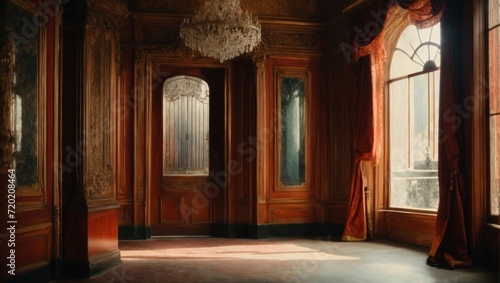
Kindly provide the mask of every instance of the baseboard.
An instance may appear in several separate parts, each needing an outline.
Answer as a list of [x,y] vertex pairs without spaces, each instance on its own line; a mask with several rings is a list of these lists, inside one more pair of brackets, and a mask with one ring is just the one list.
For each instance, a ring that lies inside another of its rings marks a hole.
[[248,229],[249,231],[249,238],[258,239],[266,239],[273,236],[270,235],[269,227],[270,226],[266,224],[262,224],[260,225],[249,225]]
[[65,278],[88,278],[108,269],[113,267],[121,263],[120,251],[117,249],[115,250],[100,254],[99,255],[84,259],[65,259],[63,262],[63,274]]
[[317,223],[308,223],[306,224],[274,224],[268,225],[269,229],[269,236],[272,237],[311,237],[320,236],[322,229],[322,225]]
[[326,224],[322,224],[322,236],[330,237],[332,239],[336,240],[340,240],[342,236],[345,227],[346,226],[342,224],[324,223]]
[[151,228],[146,226],[119,226],[118,229],[118,239],[121,240],[143,240],[151,238]]
[[46,283],[51,281],[52,279],[52,273],[50,264],[45,266],[32,269],[19,273],[17,273],[13,276],[9,276],[7,280],[8,283],[24,283],[28,282],[33,283]]
[[482,264],[494,270],[500,271],[500,256],[498,252],[489,250],[486,250],[485,252],[486,256],[485,255],[485,260]]
[[63,273],[63,263],[62,259],[58,258],[59,259],[53,259],[52,262],[51,266],[52,276],[51,275],[52,280],[58,281],[58,280],[62,279]]

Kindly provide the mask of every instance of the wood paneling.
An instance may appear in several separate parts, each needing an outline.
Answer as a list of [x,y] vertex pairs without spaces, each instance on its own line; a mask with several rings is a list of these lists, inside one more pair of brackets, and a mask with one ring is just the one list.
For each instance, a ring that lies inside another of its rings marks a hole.
[[317,223],[318,206],[314,204],[270,204],[270,223]]
[[348,202],[349,201],[346,200],[342,201],[332,201],[324,202],[322,205],[322,221],[320,221],[324,223],[341,224],[345,224],[346,216],[347,218],[347,212]]
[[483,226],[484,232],[484,245],[480,245],[480,248],[484,249],[486,254],[485,259],[487,265],[498,270],[500,269],[500,225],[488,224]]
[[183,204],[182,195],[175,197],[171,194],[169,194],[169,197],[161,197],[160,202],[160,212],[159,210],[160,218],[160,224],[181,224],[183,217],[181,213],[184,210],[188,218],[191,214],[191,210],[188,206],[187,210],[189,211],[185,211],[187,209],[183,209]]
[[190,196],[189,200],[191,211],[190,216],[191,214],[191,222],[194,224],[201,224],[199,223],[208,224],[206,223],[211,224],[212,222],[212,207],[210,202],[204,197],[200,197],[196,195],[191,197]]
[[[88,256],[91,257],[99,254],[104,253],[118,249],[118,225],[117,210],[107,210],[105,211],[96,213],[92,213],[88,215],[88,232],[87,236],[88,246]],[[109,227],[108,229],[104,229],[104,227]]]
[[124,152],[122,148],[117,146],[120,135],[124,134],[118,125],[121,118],[118,114],[119,105],[124,102],[118,99],[120,64],[118,35],[120,22],[128,14],[121,2],[113,0],[106,1],[70,1],[64,7],[64,19],[62,27],[62,45],[64,49],[61,75],[62,79],[61,107],[60,112],[62,122],[61,133],[61,160],[69,169],[62,172],[63,218],[62,232],[63,262],[64,273],[74,276],[89,276],[119,262],[118,239],[118,211],[119,205],[116,199],[116,191],[124,189],[127,180],[117,176],[118,161],[124,160],[117,157]]
[[[38,162],[34,168],[38,174],[38,181],[34,186],[26,187],[16,186],[15,219],[8,220],[17,220],[15,234],[15,247],[7,247],[4,237],[8,235],[6,231],[7,215],[7,169],[12,169],[13,167],[7,153],[13,148],[4,145],[6,129],[3,127],[11,120],[0,116],[0,126],[0,141],[2,148],[0,152],[0,197],[1,201],[0,246],[0,252],[3,256],[0,260],[0,282],[7,282],[6,258],[8,254],[7,249],[15,248],[16,258],[16,276],[22,276],[37,268],[47,268],[54,258],[54,227],[52,223],[54,219],[53,210],[53,190],[54,186],[53,171],[59,169],[59,163],[54,162],[54,118],[55,114],[54,100],[58,93],[56,82],[58,78],[54,71],[58,68],[55,58],[59,55],[57,47],[59,42],[56,23],[60,20],[60,14],[47,17],[47,22],[34,28],[33,38],[40,38],[37,59],[38,72],[37,91],[33,95],[37,96],[37,103],[34,109],[37,111],[35,125],[38,135],[34,139]],[[43,1],[38,2],[26,1],[14,1],[28,8],[41,17],[47,16],[46,11],[42,10]],[[4,79],[9,79],[6,73],[9,66],[5,57],[7,49],[4,41],[0,39],[0,54],[3,64],[0,76]],[[0,84],[0,99],[2,106],[2,116],[10,112],[5,109],[11,107],[2,96],[7,94],[3,85],[10,82],[2,80]],[[10,42],[8,34],[12,35],[12,30],[4,30],[4,21],[0,25],[0,38],[4,38]],[[0,5],[0,18],[6,18],[3,9],[4,5]],[[29,47],[21,42],[16,42],[16,48]],[[24,88],[26,82],[17,82],[18,86]],[[25,23],[31,26],[31,21],[27,19]],[[8,144],[12,145],[12,139],[8,139]],[[50,280],[50,278],[40,278],[40,280]],[[21,35],[20,39],[25,40]]]
[[134,205],[133,207],[132,201],[125,201],[127,202],[119,201],[120,207],[118,211],[118,217],[119,225],[133,225]]
[[406,213],[387,211],[385,213],[386,237],[389,239],[402,242],[409,243],[420,246],[430,247],[433,238],[435,226],[435,215],[428,215],[412,213]]
[[23,229],[16,230],[16,274],[31,269],[49,265],[51,260],[52,248],[52,224],[46,224],[44,225],[38,225]]
[[118,142],[117,151],[118,161],[116,171],[117,182],[116,193],[117,200],[122,201],[132,201],[134,198],[134,192],[133,188],[134,176],[132,173],[134,169],[134,114],[135,102],[133,98],[133,80],[133,54],[131,49],[124,49],[121,54],[122,62],[122,70],[120,74],[119,88],[117,100],[113,107],[117,115]]
[[64,258],[71,260],[81,260],[103,253],[118,249],[118,214],[117,210],[104,210],[99,212],[88,213],[83,211],[79,213],[71,213],[67,215],[64,223],[65,231],[65,240]]
[[255,64],[249,60],[243,60],[235,61],[232,70],[230,86],[230,91],[227,96],[229,105],[227,121],[228,121],[228,159],[233,169],[228,184],[228,209],[227,222],[233,224],[249,224],[254,221],[252,213],[255,209],[251,207],[251,203],[255,203],[253,199],[256,193],[255,175],[257,155],[256,122],[256,71]]

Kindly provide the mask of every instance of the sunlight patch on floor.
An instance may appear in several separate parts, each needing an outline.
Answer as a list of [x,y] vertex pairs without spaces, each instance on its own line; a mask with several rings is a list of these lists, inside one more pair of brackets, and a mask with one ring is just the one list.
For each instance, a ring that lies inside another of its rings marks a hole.
[[272,244],[270,245],[234,245],[210,247],[187,247],[179,248],[175,247],[167,249],[145,250],[122,250],[121,253],[122,260],[161,259],[180,259],[184,258],[197,259],[242,259],[265,260],[344,260],[355,260],[360,259],[356,257],[332,254],[325,251],[317,250],[292,244],[282,244],[280,245]]

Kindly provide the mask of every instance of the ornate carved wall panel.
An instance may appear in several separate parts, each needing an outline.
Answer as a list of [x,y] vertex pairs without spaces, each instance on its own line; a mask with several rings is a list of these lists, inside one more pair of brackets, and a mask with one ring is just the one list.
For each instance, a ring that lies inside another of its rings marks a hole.
[[264,36],[267,40],[268,44],[272,47],[286,47],[304,49],[318,49],[320,41],[319,34],[310,33],[292,32],[283,32],[265,31]]
[[91,67],[92,71],[90,85],[90,97],[87,97],[88,109],[86,136],[87,142],[86,144],[89,157],[86,162],[86,168],[84,184],[85,195],[88,197],[112,196],[112,189],[113,179],[111,153],[111,138],[109,130],[111,126],[110,103],[111,93],[110,88],[111,84],[110,79],[110,64],[112,48],[111,43],[102,35],[99,34],[91,46]]
[[[63,123],[62,134],[62,147],[72,148],[80,154],[79,161],[73,174],[63,174],[63,196],[67,196],[63,206],[62,243],[63,273],[81,277],[89,277],[102,269],[120,263],[120,254],[118,248],[118,211],[119,205],[116,199],[116,192],[118,188],[117,176],[118,128],[119,101],[118,96],[118,80],[122,67],[119,46],[120,39],[119,28],[129,14],[124,4],[118,0],[75,0],[68,2],[65,6],[62,37],[64,49],[63,55],[62,90],[63,106],[70,108],[61,110]],[[63,151],[62,162],[68,160],[68,155]],[[74,245],[75,241],[81,244]]]
[[119,37],[119,23],[120,17],[113,17],[102,12],[102,7],[98,8],[94,2],[90,0],[85,26],[85,48],[84,59],[86,64],[84,68],[84,120],[83,131],[84,149],[83,186],[84,194],[88,199],[114,196],[114,175],[115,155],[114,151],[115,145],[115,121],[112,115],[116,112],[111,107],[116,98],[117,88],[117,76],[120,60],[118,47]]
[[270,55],[281,56],[287,54],[294,56],[300,55],[309,56],[313,55],[318,57],[322,54],[325,43],[324,36],[324,26],[320,24],[305,24],[302,26],[297,26],[293,25],[272,23],[273,24],[264,24],[262,34],[263,44]]

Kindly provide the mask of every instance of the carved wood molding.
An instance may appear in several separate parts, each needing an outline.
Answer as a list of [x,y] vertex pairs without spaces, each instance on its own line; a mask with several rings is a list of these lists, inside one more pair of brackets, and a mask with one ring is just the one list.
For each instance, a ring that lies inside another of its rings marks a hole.
[[192,60],[202,58],[202,55],[197,51],[191,49],[183,44],[180,39],[173,42],[166,44],[135,44],[134,60],[136,64],[140,64],[144,63],[148,54],[163,54],[181,58],[188,58]]
[[102,10],[103,6],[95,1],[89,1],[88,13],[85,21],[84,60],[85,64],[84,69],[85,84],[83,113],[85,150],[83,174],[83,192],[89,203],[93,199],[114,196],[114,168],[115,162],[113,158],[115,127],[111,109],[112,103],[116,97],[117,87],[117,77],[121,64],[119,46],[119,24],[122,20],[119,16],[115,19],[114,14]]
[[110,100],[111,92],[109,88],[110,84],[110,77],[106,75],[105,65],[107,60],[112,59],[108,57],[111,53],[105,54],[101,53],[101,50],[107,50],[102,45],[108,42],[104,39],[100,37],[92,46],[92,56],[90,64],[91,65],[90,92],[86,99],[86,104],[87,110],[85,119],[87,122],[85,129],[86,137],[87,156],[84,181],[84,192],[87,197],[98,197],[112,195],[112,187],[113,183],[111,159],[111,136],[109,130],[112,125],[110,123]]
[[275,31],[265,30],[263,33],[263,37],[264,39],[271,49],[293,48],[294,49],[308,49],[313,51],[317,51],[320,47],[320,36],[318,33],[306,32],[299,32]]
[[58,205],[54,205],[53,211],[54,227],[53,226],[55,242],[54,245],[54,254],[55,258],[59,259],[62,258],[62,252],[61,248],[62,246],[61,221],[62,217],[61,212],[61,207]]
[[89,8],[85,23],[85,28],[86,30],[85,35],[86,39],[95,40],[101,34],[105,36],[107,40],[112,40],[116,49],[115,56],[117,67],[121,67],[121,54],[119,50],[120,42],[120,33],[118,24],[120,21],[111,17],[100,10],[96,9]]
[[143,179],[140,179],[137,183],[137,201],[140,202],[144,202],[145,200],[145,196],[144,198],[145,192],[145,188]]
[[197,190],[202,190],[209,187],[209,183],[206,181],[170,181],[163,180],[162,185],[162,191],[167,192],[175,191],[179,191],[179,190],[183,191],[190,190],[188,191]]
[[[261,43],[252,50],[252,52],[248,53],[244,56],[248,57],[254,62],[256,67],[263,66],[263,65],[265,61],[268,57],[268,53],[269,45],[266,40],[262,40]],[[255,72],[257,71],[256,69]]]

